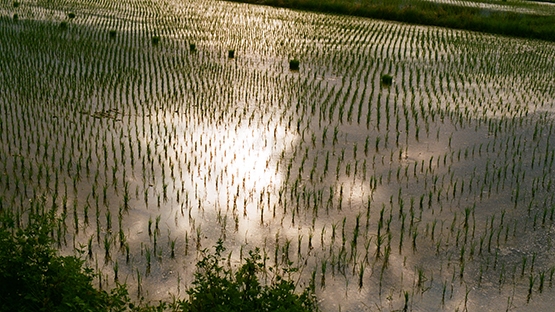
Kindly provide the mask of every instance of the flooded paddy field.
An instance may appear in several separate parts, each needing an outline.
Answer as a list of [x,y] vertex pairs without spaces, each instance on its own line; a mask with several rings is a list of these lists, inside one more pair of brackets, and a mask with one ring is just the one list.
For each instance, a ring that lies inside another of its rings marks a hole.
[[[62,253],[86,257],[88,265],[99,271],[98,285],[108,289],[118,282],[128,284],[133,295],[153,300],[185,296],[201,250],[213,247],[221,237],[235,265],[258,246],[270,265],[283,266],[290,263],[300,268],[294,277],[300,287],[314,286],[323,311],[411,310],[544,310],[553,306],[555,263],[554,146],[555,44],[432,27],[212,1],[23,1],[15,8],[10,2],[0,7],[0,209],[25,224],[28,214],[54,212],[60,219],[53,234]],[[289,70],[289,60],[299,60],[300,70]]]

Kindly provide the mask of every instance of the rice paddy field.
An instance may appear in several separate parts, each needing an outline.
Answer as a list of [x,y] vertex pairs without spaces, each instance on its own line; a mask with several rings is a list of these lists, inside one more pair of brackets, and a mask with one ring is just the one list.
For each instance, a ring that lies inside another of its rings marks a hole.
[[[222,238],[232,265],[239,265],[250,249],[260,248],[269,266],[297,266],[300,271],[292,273],[300,288],[313,286],[323,311],[550,310],[555,303],[555,197],[554,172],[555,44],[472,32],[207,0],[129,0],[123,1],[33,0],[0,3],[0,210],[24,224],[30,214],[54,213],[60,218],[53,235],[62,254],[86,257],[88,265],[99,272],[97,285],[106,289],[125,282],[134,296],[156,301],[185,296],[202,249],[210,249]],[[299,70],[290,70],[290,60],[299,60]]]

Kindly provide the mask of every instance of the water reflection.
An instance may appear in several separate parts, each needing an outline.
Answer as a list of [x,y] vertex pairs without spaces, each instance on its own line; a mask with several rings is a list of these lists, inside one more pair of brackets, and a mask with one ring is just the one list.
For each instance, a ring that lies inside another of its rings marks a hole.
[[[257,125],[233,127],[208,127],[200,126],[195,129],[192,136],[207,144],[195,150],[189,150],[188,155],[199,158],[200,168],[191,178],[192,189],[196,192],[197,202],[192,204],[202,206],[205,211],[209,209],[220,210],[225,214],[240,216],[240,226],[237,230],[238,236],[250,230],[252,234],[260,224],[261,209],[269,209],[266,204],[275,197],[283,182],[283,175],[278,158],[298,142],[298,135],[277,124],[263,127]],[[191,149],[191,143],[182,141],[183,148]]]

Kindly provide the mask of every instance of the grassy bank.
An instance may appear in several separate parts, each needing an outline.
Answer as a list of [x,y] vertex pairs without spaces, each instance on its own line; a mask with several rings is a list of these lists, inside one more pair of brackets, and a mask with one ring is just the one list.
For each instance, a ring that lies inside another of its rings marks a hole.
[[390,1],[378,0],[367,1],[347,0],[242,0],[230,0],[236,2],[242,2],[298,9],[311,11],[350,15],[418,24],[470,30],[511,36],[555,41],[555,16],[551,15],[544,16],[528,13],[519,13],[518,9],[527,7],[527,3],[496,2],[495,4],[506,6],[506,11],[475,7],[468,7],[452,4],[435,3],[427,1],[420,1],[394,0]]

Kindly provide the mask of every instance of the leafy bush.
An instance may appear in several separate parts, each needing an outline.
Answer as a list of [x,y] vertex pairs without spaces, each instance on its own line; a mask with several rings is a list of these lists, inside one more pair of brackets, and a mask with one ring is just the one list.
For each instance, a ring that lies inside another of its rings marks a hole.
[[[181,302],[181,308],[185,311],[316,311],[317,308],[313,290],[307,288],[300,294],[295,293],[295,284],[283,276],[295,270],[290,268],[284,269],[282,275],[273,268],[266,268],[262,260],[258,249],[249,252],[249,256],[244,264],[234,272],[228,265],[224,267],[219,263],[225,261],[221,254],[225,249],[220,239],[215,248],[215,254],[205,254],[204,258],[198,262],[192,288],[188,289],[189,300]],[[271,282],[265,285],[259,281],[259,275],[269,273],[275,274]]]
[[[0,311],[162,311],[166,309],[189,311],[317,311],[313,289],[306,289],[300,294],[295,293],[295,284],[282,276],[296,270],[289,268],[283,269],[281,275],[272,268],[267,269],[263,263],[258,249],[250,252],[245,264],[234,272],[231,268],[220,265],[220,261],[224,261],[221,255],[224,250],[222,241],[217,242],[215,254],[207,254],[198,262],[193,287],[188,290],[189,300],[175,300],[171,303],[159,302],[157,306],[141,301],[136,304],[131,303],[126,285],[120,285],[108,292],[94,288],[92,283],[94,276],[93,270],[84,266],[84,260],[78,257],[57,255],[52,237],[55,221],[53,216],[30,216],[28,225],[22,228],[18,228],[14,219],[3,215],[0,219],[0,296],[1,302]],[[269,285],[263,285],[257,277],[263,274],[273,273],[274,277]]]
[[103,310],[120,311],[125,310],[129,300],[126,289],[122,286],[115,289],[111,293],[93,288],[92,281],[94,276],[91,269],[84,267],[84,261],[76,257],[68,256],[58,256],[52,245],[52,239],[49,234],[52,230],[53,218],[35,217],[30,218],[30,223],[24,228],[15,228],[13,220],[3,217],[0,228],[0,297],[2,301],[0,311],[98,311]]

